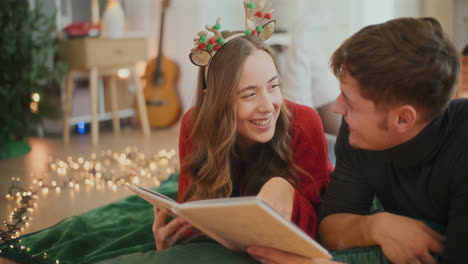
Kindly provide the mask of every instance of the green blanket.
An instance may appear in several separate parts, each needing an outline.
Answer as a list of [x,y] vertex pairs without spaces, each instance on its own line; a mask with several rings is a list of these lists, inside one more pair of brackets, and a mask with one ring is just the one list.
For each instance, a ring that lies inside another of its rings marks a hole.
[[[22,244],[31,249],[30,254],[47,254],[51,260],[57,259],[62,263],[95,263],[101,260],[113,258],[120,255],[138,252],[145,252],[155,249],[155,244],[151,229],[154,218],[152,205],[135,195],[96,209],[78,216],[71,217],[49,228],[36,233],[21,237]],[[172,175],[169,180],[156,189],[170,197],[176,198],[178,175]],[[8,256],[20,261],[20,257]],[[4,249],[6,245],[0,245],[0,249]],[[9,255],[4,251],[1,255]]]
[[[175,246],[167,250],[159,252],[155,251],[155,244],[151,229],[154,218],[152,205],[137,196],[131,196],[124,199],[96,209],[78,216],[71,217],[47,229],[21,237],[22,244],[30,248],[30,254],[42,254],[47,253],[49,259],[53,264],[57,258],[61,263],[96,263],[102,261],[102,263],[130,263],[134,264],[141,263],[226,263],[230,264],[243,263],[257,263],[246,254],[231,251],[211,240],[203,239],[184,245]],[[335,259],[351,263],[388,263],[383,256],[378,248],[351,249],[334,253]],[[178,175],[172,175],[169,180],[155,190],[175,199],[177,191],[177,185]],[[5,250],[0,255],[8,256],[21,262],[25,262],[20,256],[8,255]],[[0,245],[0,249],[5,249],[5,245]]]

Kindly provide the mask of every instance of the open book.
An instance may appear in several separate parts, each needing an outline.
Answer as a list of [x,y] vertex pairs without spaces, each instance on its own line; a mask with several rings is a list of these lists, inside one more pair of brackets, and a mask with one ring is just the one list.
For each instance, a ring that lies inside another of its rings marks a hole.
[[148,189],[135,185],[126,184],[129,188],[141,197],[158,208],[167,208],[174,214],[187,221],[207,235],[220,243],[229,249],[245,251],[248,246],[262,246],[274,248],[306,257],[324,258],[331,259],[330,253],[294,224],[283,217],[262,200],[254,196],[248,197],[225,198],[194,201],[181,204],[166,196]]

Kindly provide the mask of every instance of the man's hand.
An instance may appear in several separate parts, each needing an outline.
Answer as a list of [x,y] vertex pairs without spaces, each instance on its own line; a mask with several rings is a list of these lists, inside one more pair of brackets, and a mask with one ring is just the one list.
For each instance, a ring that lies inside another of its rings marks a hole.
[[156,244],[157,250],[162,250],[172,246],[180,239],[184,236],[186,232],[192,228],[192,225],[182,219],[178,217],[174,218],[170,223],[166,223],[166,219],[170,212],[168,209],[163,209],[161,210],[155,207],[154,208],[154,214],[155,218],[152,229],[154,237]]
[[393,263],[399,264],[400,263],[437,263],[431,255],[431,252],[439,254],[443,254],[445,237],[433,230],[421,221],[406,217],[388,213],[379,213],[368,217],[369,230],[369,234],[381,247],[385,256]]
[[295,191],[291,184],[283,178],[279,177],[273,177],[264,184],[261,189],[257,196],[264,201],[273,208],[284,217],[289,220],[291,219],[293,206],[294,196]]
[[338,264],[338,262],[331,261],[326,259],[312,259],[303,257],[293,254],[278,250],[270,248],[254,246],[250,246],[246,251],[255,259],[263,264]]

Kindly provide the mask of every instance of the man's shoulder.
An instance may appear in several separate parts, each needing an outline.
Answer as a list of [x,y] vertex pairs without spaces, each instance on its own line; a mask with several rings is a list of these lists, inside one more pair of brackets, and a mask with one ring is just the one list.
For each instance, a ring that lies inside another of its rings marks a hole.
[[445,160],[446,155],[450,157],[450,164],[460,162],[459,158],[468,151],[468,99],[456,99],[451,102],[441,116],[436,121],[437,126],[441,132],[438,138],[441,142],[439,159]]
[[449,113],[453,118],[457,118],[460,117],[460,118],[468,116],[468,98],[462,98],[458,99],[452,100],[450,104],[448,105],[447,110]]
[[445,112],[444,118],[447,123],[445,124],[450,128],[451,132],[460,132],[464,131],[468,133],[468,98],[461,99],[456,99],[451,102],[448,106]]

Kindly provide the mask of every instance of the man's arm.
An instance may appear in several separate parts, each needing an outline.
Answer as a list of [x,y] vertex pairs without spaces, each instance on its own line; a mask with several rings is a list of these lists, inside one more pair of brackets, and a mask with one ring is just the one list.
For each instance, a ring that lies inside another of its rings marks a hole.
[[352,148],[348,143],[349,131],[346,122],[343,120],[335,146],[336,160],[336,167],[333,173],[328,189],[323,197],[319,212],[319,217],[321,220],[319,227],[319,235],[321,243],[330,250],[338,250],[353,247],[359,247],[371,245],[376,245],[375,241],[372,241],[367,232],[367,223],[368,217],[364,216],[369,212],[374,194],[366,177],[361,170],[364,166],[358,150]]
[[325,217],[320,224],[319,229],[319,235],[321,243],[327,248],[332,251],[345,249],[353,247],[362,247],[374,245],[378,243],[371,237],[368,225],[369,219],[372,216],[350,214],[346,213],[337,213]]
[[263,264],[285,264],[283,263],[292,264],[343,264],[343,263],[330,260],[326,259],[318,259],[316,258],[312,259],[300,256],[287,252],[281,251],[276,249],[256,246],[249,246],[247,251],[252,257],[258,261]]
[[393,263],[411,263],[419,261],[423,263],[436,263],[434,259],[431,255],[431,251],[441,255],[444,249],[443,245],[445,238],[420,221],[411,218],[383,212],[371,215],[335,214],[327,216],[321,223],[319,229],[322,244],[330,250],[340,250],[355,247],[363,247],[375,245],[380,245],[385,256]]
[[466,149],[464,153],[455,161],[454,172],[451,177],[452,177],[450,192],[451,197],[450,206],[448,214],[448,223],[446,231],[447,238],[446,249],[444,253],[442,263],[466,263],[468,259],[467,241],[468,235],[468,162],[468,149]]
[[337,164],[329,186],[322,200],[320,211],[320,217],[319,234],[321,242],[330,250],[334,250],[375,245],[380,245],[386,257],[394,263],[408,263],[415,260],[423,261],[423,263],[434,263],[434,259],[430,256],[429,252],[441,252],[443,248],[442,244],[445,239],[421,222],[410,218],[388,213],[380,213],[368,216],[374,193],[364,172],[359,169],[373,164],[364,164],[367,160],[359,151],[352,148],[348,143],[349,132],[346,122],[342,122],[335,149]]

